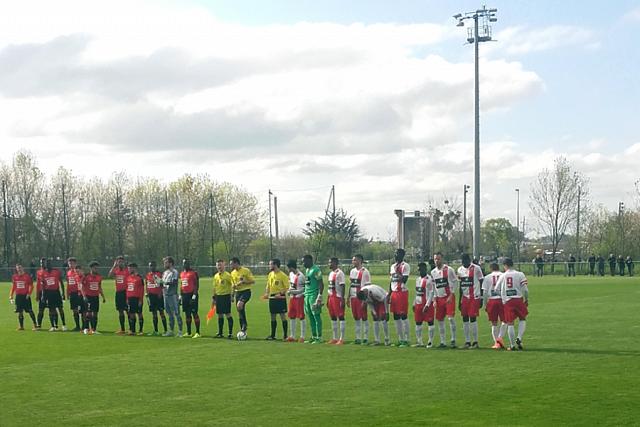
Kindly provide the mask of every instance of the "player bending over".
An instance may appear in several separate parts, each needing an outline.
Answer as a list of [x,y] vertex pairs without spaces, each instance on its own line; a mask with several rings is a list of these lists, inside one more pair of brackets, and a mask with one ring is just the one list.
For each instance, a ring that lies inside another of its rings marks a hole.
[[23,312],[27,312],[31,319],[33,324],[33,330],[37,330],[37,325],[35,315],[32,309],[31,296],[33,289],[33,282],[31,276],[26,272],[21,264],[17,263],[15,267],[16,272],[12,277],[12,286],[10,292],[10,300],[12,304],[15,304],[15,311],[18,315],[19,329],[20,331],[24,330],[24,316]]
[[477,319],[481,302],[481,281],[483,277],[482,271],[478,265],[472,263],[469,254],[463,253],[461,257],[462,265],[458,269],[458,275],[460,290],[459,308],[463,319],[463,327],[465,338],[465,349],[471,348],[475,349],[479,348],[478,341],[478,328]]
[[277,324],[276,316],[279,315],[282,323],[283,333],[283,341],[288,337],[288,324],[286,319],[287,307],[286,294],[288,287],[289,278],[285,273],[280,270],[281,262],[279,259],[275,258],[269,261],[270,272],[267,278],[267,284],[265,290],[265,298],[268,298],[269,304],[269,309],[271,321],[271,334],[265,338],[271,341],[275,340]]
[[445,348],[445,327],[444,320],[446,315],[449,322],[451,335],[451,348],[456,348],[456,342],[455,303],[455,291],[457,283],[457,279],[453,269],[442,262],[442,253],[438,252],[433,256],[435,268],[430,272],[435,284],[436,305],[435,316],[438,324],[440,339],[440,348]]
[[[513,262],[510,258],[506,258],[503,262],[505,272],[500,278],[498,282],[498,286],[504,307],[504,315],[511,346],[506,350],[523,350],[522,341],[526,326],[526,318],[528,314],[528,292],[527,279],[523,273],[513,269]],[[517,338],[515,332],[514,321],[519,318]]]
[[[292,260],[287,261],[287,266],[289,273],[289,289],[287,293],[290,297],[289,301],[288,316],[290,324],[290,334],[286,341],[291,342],[304,342],[306,333],[306,325],[304,307],[305,275],[298,269],[296,260]],[[300,322],[300,330],[299,339],[296,341],[297,325]]]
[[344,273],[338,266],[339,261],[335,256],[329,259],[329,265],[331,270],[328,276],[328,298],[327,305],[332,324],[332,339],[327,344],[343,345],[344,343],[346,325],[345,316],[345,277]]
[[413,308],[416,327],[415,330],[417,343],[414,347],[423,347],[423,322],[428,322],[428,339],[427,348],[431,348],[435,332],[434,317],[435,312],[433,303],[435,296],[435,287],[432,278],[428,273],[426,263],[422,262],[418,264],[419,276],[416,280],[416,294]]
[[373,345],[380,345],[380,324],[382,324],[384,335],[384,343],[386,347],[390,345],[388,326],[388,314],[387,310],[388,296],[386,291],[382,287],[373,284],[361,286],[361,290],[357,294],[358,299],[366,303],[371,311],[374,323],[374,341]]
[[228,339],[233,339],[233,328],[234,320],[231,314],[233,280],[231,274],[226,271],[225,261],[219,258],[216,263],[217,272],[214,277],[214,284],[211,308],[216,307],[218,322],[218,334],[213,338],[223,338],[224,319],[226,317],[228,324]]
[[[504,348],[504,343],[503,338],[506,328],[504,321],[504,311],[500,291],[497,285],[502,274],[497,263],[492,263],[490,266],[492,272],[483,278],[483,296],[485,308],[491,325],[492,338],[494,342],[492,348],[497,349]],[[500,326],[497,325],[500,321]]]
[[369,272],[363,265],[364,260],[362,255],[356,254],[352,259],[353,268],[350,272],[350,287],[349,298],[346,300],[347,306],[351,308],[352,313],[355,323],[355,339],[354,344],[368,344],[368,322],[367,315],[368,311],[366,305],[357,298],[357,292],[360,291],[362,286],[371,284],[371,277]]

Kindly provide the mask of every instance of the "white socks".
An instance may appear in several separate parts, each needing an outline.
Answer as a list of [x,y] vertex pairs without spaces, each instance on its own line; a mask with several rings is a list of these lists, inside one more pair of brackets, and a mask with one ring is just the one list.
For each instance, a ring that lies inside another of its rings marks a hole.
[[423,344],[422,334],[423,326],[422,324],[417,324],[415,327],[415,333],[418,346]]
[[402,341],[403,339],[404,334],[403,329],[403,323],[401,319],[396,319],[395,321],[394,319],[397,335],[397,337],[399,341]]
[[346,324],[346,320],[342,320],[338,323],[340,323],[340,335],[339,340],[343,341],[345,337]]
[[363,330],[363,337],[361,337],[365,340],[368,340],[369,332],[369,325],[368,320],[363,320],[360,322],[362,322],[364,327]]
[[410,331],[410,325],[409,320],[408,318],[402,320],[404,328],[404,341],[407,342],[409,341]]
[[449,319],[451,335],[451,341],[454,342],[456,341],[456,325],[455,318],[451,317]]
[[374,321],[374,338],[376,342],[380,342],[380,321]]
[[517,336],[521,341],[526,328],[526,322],[525,320],[521,320],[519,321],[518,330],[518,336]]
[[386,342],[389,338],[389,335],[388,322],[386,321],[382,321],[383,330],[384,330],[385,340]]
[[428,332],[429,340],[428,342],[432,343],[434,338],[435,332],[435,325],[429,325],[428,328]]
[[337,320],[333,320],[331,321],[332,327],[332,336],[333,340],[337,340],[339,338],[337,337],[338,331],[338,322]]
[[468,322],[463,322],[463,329],[465,338],[465,342],[470,342],[470,323]]
[[499,327],[497,326],[492,325],[491,328],[492,337],[495,343],[496,342],[499,337]]
[[515,333],[515,329],[513,325],[508,325],[507,328],[508,333],[512,348],[514,346],[515,346],[516,337]]
[[295,338],[296,333],[297,319],[293,318],[295,319],[289,319],[290,327],[290,333],[289,337],[294,338]]
[[357,340],[361,339],[361,320],[355,320],[355,339]]
[[438,326],[439,330],[440,340],[441,343],[445,343],[445,326],[444,321],[438,321]]
[[301,319],[300,322],[301,327],[300,338],[304,340],[305,339],[306,331],[306,321],[305,319]]
[[476,321],[474,322],[470,322],[471,331],[472,339],[473,337],[473,342],[478,342],[478,322]]
[[501,338],[505,336],[505,334],[507,327],[506,323],[502,322],[504,323],[501,323],[499,331],[499,337]]

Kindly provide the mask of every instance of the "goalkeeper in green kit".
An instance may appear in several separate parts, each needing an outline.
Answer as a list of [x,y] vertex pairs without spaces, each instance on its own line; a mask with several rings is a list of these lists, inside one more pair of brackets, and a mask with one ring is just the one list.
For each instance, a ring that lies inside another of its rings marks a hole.
[[303,258],[303,264],[306,269],[305,275],[306,281],[304,295],[304,306],[305,314],[310,321],[312,336],[308,342],[314,344],[322,342],[322,331],[321,308],[323,304],[322,295],[324,287],[322,277],[322,273],[319,267],[313,263],[313,256],[306,254]]

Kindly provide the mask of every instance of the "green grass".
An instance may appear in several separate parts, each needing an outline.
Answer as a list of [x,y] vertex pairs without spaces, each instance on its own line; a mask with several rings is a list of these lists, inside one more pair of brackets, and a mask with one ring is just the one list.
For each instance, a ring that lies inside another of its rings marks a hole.
[[[639,320],[640,278],[578,278],[546,277],[538,280],[530,278],[530,314],[525,340],[526,351],[513,353],[490,351],[490,329],[484,312],[480,319],[481,351],[437,350],[295,344],[262,341],[269,331],[267,304],[257,298],[265,281],[260,282],[248,307],[250,341],[242,342],[210,339],[216,325],[203,326],[204,340],[145,337],[124,337],[106,333],[100,336],[84,336],[78,333],[16,332],[17,320],[6,298],[0,309],[0,425],[307,425],[460,425],[612,425],[637,424],[640,417],[640,324]],[[118,328],[111,293],[113,282],[107,282],[108,304],[102,305],[99,329],[108,332]],[[353,321],[347,323],[347,339],[353,339]],[[463,342],[461,321],[458,316],[458,341]],[[151,330],[151,317],[146,313],[146,330]],[[8,295],[7,284],[0,284],[0,291]],[[325,338],[330,332],[330,324],[325,321]],[[205,304],[201,303],[201,314],[204,319]],[[73,322],[67,308],[68,324]]]

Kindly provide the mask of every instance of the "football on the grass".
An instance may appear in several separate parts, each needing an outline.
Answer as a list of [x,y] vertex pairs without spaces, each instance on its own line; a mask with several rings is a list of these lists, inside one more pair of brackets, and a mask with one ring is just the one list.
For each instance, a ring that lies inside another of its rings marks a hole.
[[247,336],[247,334],[243,331],[239,331],[237,334],[237,338],[239,341],[243,341],[246,340]]

